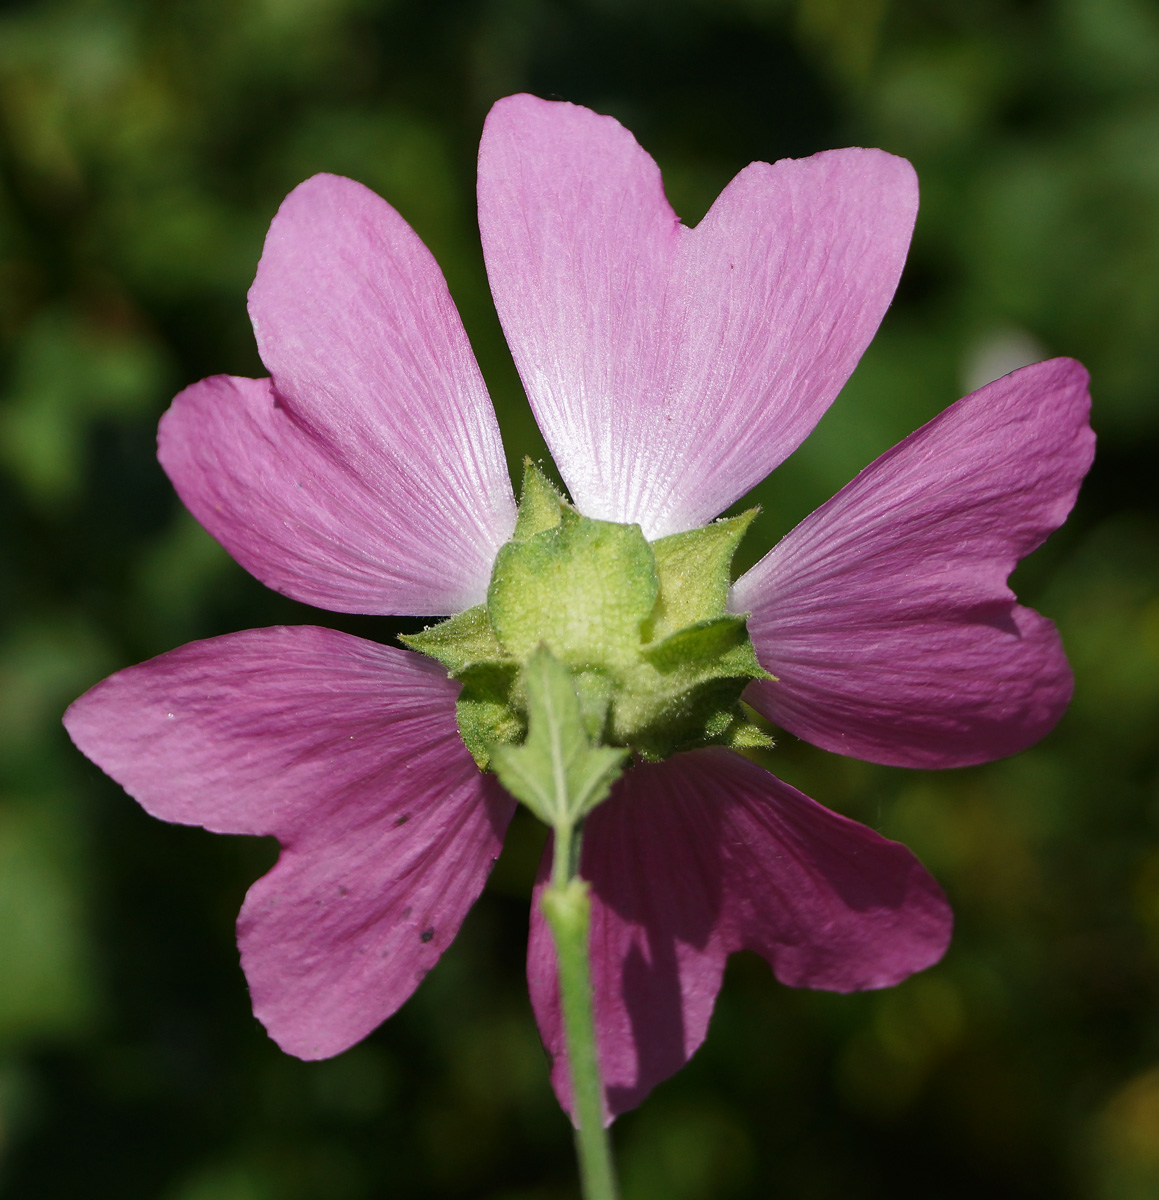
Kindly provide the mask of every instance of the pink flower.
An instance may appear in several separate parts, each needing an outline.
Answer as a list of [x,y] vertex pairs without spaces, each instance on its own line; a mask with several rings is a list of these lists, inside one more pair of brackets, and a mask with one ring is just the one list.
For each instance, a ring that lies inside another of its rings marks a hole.
[[[571,105],[515,95],[491,110],[479,154],[479,223],[494,298],[533,409],[577,508],[587,516],[640,525],[649,540],[705,523],[740,497],[801,443],[846,381],[889,305],[905,258],[918,200],[911,166],[878,150],[849,149],[742,170],[696,229],[683,228],[665,200],[657,166],[616,121]],[[309,1060],[342,1052],[404,1003],[455,935],[498,853],[515,802],[473,762],[456,731],[456,685],[434,661],[322,628],[259,629],[194,643],[112,676],[74,703],[64,720],[77,746],[157,817],[223,832],[277,836],[280,862],[250,890],[238,921],[238,942],[256,1014],[283,1049]],[[393,208],[351,180],[319,175],[293,191],[272,223],[249,302],[267,380],[214,377],[182,391],[160,424],[159,458],[190,511],[256,577],[287,595],[334,611],[444,615],[484,602],[494,555],[512,533],[515,511],[494,411],[437,264]],[[879,762],[926,768],[966,765],[1017,752],[1048,732],[1068,704],[1072,679],[1053,625],[1017,603],[1005,583],[1011,568],[1064,520],[1093,454],[1085,371],[1060,358],[1016,372],[969,395],[875,462],[736,583],[732,597],[773,680],[751,684],[745,698],[775,723],[821,747]],[[785,984],[843,991],[888,986],[938,960],[948,943],[952,918],[941,890],[907,849],[822,807],[734,752],[711,747],[631,769],[586,823],[581,872],[593,885],[592,955],[597,1029],[610,1112],[627,1110],[685,1062],[703,1040],[728,953],[756,949]],[[551,942],[534,904],[528,959],[530,992],[561,1096],[568,1098]]]

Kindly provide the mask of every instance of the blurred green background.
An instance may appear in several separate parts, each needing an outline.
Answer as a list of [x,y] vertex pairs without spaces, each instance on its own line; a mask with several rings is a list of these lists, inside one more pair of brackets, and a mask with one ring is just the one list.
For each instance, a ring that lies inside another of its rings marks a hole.
[[273,622],[320,622],[389,641],[391,622],[331,617],[271,595],[233,563],[182,510],[154,459],[154,424],[177,388],[210,373],[262,374],[243,306],[268,221],[291,186],[321,169],[351,175],[379,191],[412,223],[442,263],[495,396],[512,461],[541,450],[489,301],[473,215],[474,157],[482,119],[495,98],[518,89],[575,100],[619,116],[660,161],[675,208],[692,223],[743,164],[850,144],[882,146],[915,162],[924,192],[914,248],[897,300],[860,369],[808,444],[756,494],[765,511],[746,547],[753,558],[877,454],[970,388],[1040,356],[1072,354],[1091,368],[1101,454],[1069,525],[1017,573],[1020,594],[1060,623],[1078,678],[1073,708],[1051,738],[1015,760],[937,775],[873,768],[781,739],[778,770],[818,799],[910,844],[944,884],[958,912],[957,938],[942,965],[894,990],[845,998],[788,991],[754,957],[733,959],[706,1046],[687,1069],[615,1126],[627,1200],[966,1198],[1141,1200],[1159,1196],[1159,519],[1159,7],[1147,0],[10,0],[0,5],[0,1074],[0,1192],[23,1199],[108,1196],[124,1200],[350,1200],[421,1197],[545,1200],[575,1196],[569,1129],[552,1098],[522,979],[528,887],[541,835],[520,818],[488,891],[451,951],[396,1019],[338,1060],[308,1065],[281,1055],[251,1018],[231,931],[246,886],[274,860],[273,845],[154,823],[72,749],[58,724],[64,704],[104,674],[196,638]]

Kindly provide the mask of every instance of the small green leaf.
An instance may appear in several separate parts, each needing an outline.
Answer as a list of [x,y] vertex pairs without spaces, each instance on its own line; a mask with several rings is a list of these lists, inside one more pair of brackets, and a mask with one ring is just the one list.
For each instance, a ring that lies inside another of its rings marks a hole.
[[513,744],[522,741],[526,731],[526,724],[513,698],[518,676],[518,664],[507,661],[483,661],[469,664],[454,675],[463,685],[456,707],[459,730],[465,744],[479,767],[485,770],[490,764],[493,747],[498,744]]
[[580,702],[580,706],[585,728],[590,738],[596,743],[603,741],[609,709],[615,693],[615,684],[600,670],[589,670],[575,673],[572,679]]
[[723,744],[737,750],[766,749],[772,749],[774,745],[774,739],[769,735],[742,718],[738,718],[727,729],[722,740]]
[[[737,710],[737,699],[747,680],[714,678],[706,680],[675,695],[667,706],[654,706],[649,714],[651,721],[637,724],[631,732],[630,743],[634,752],[647,761],[663,761],[675,753],[700,746],[725,743]],[[620,733],[613,728],[613,737]]]
[[775,676],[762,667],[756,655],[755,648],[747,637],[747,630],[745,639],[726,652],[714,663],[713,670],[716,675],[752,680],[776,680]]
[[742,615],[728,615],[714,619],[705,620],[681,629],[665,638],[642,648],[642,656],[659,670],[665,672],[700,665],[719,658],[727,652],[747,642],[746,618]]
[[492,629],[485,604],[467,610],[417,634],[399,635],[399,640],[410,649],[434,658],[445,666],[450,674],[454,674],[473,662],[484,660],[496,660],[504,658],[504,652]]
[[655,605],[658,585],[652,552],[639,527],[582,518],[570,510],[562,510],[560,524],[522,541],[507,542],[498,553],[488,595],[488,607],[493,628],[506,653],[525,661],[542,643],[564,664],[578,670],[594,667],[616,671],[637,662],[642,624]]
[[504,787],[553,828],[571,829],[583,816],[607,797],[629,754],[626,750],[593,745],[586,730],[581,705],[570,671],[544,647],[533,653],[522,673],[528,713],[528,734],[522,746],[498,745],[491,750],[491,764]]
[[561,521],[561,512],[570,507],[536,464],[529,456],[524,458],[524,475],[521,498],[513,537],[514,541],[525,541],[536,534],[559,525]]
[[659,640],[678,629],[722,615],[725,611],[730,583],[730,565],[736,549],[759,509],[753,508],[735,517],[718,521],[706,526],[660,539],[652,544],[660,587],[659,598],[652,616],[651,640]]

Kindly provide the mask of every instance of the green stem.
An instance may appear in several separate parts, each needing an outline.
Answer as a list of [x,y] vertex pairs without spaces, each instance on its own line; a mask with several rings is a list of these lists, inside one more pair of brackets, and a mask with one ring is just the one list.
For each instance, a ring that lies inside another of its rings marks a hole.
[[598,1064],[589,967],[590,899],[588,885],[574,874],[573,829],[556,829],[552,881],[543,894],[541,908],[551,929],[556,949],[574,1111],[577,1125],[576,1140],[584,1200],[616,1200],[618,1194],[608,1134],[603,1122],[602,1087]]

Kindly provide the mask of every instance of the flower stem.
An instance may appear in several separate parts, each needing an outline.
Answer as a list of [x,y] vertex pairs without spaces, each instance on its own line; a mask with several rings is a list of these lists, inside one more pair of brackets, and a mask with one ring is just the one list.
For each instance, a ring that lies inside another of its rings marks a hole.
[[573,829],[556,830],[552,881],[542,896],[541,907],[553,935],[556,951],[574,1112],[577,1124],[576,1141],[584,1200],[616,1200],[618,1193],[607,1130],[603,1121],[602,1086],[598,1064],[589,965],[590,898],[588,885],[574,874]]

